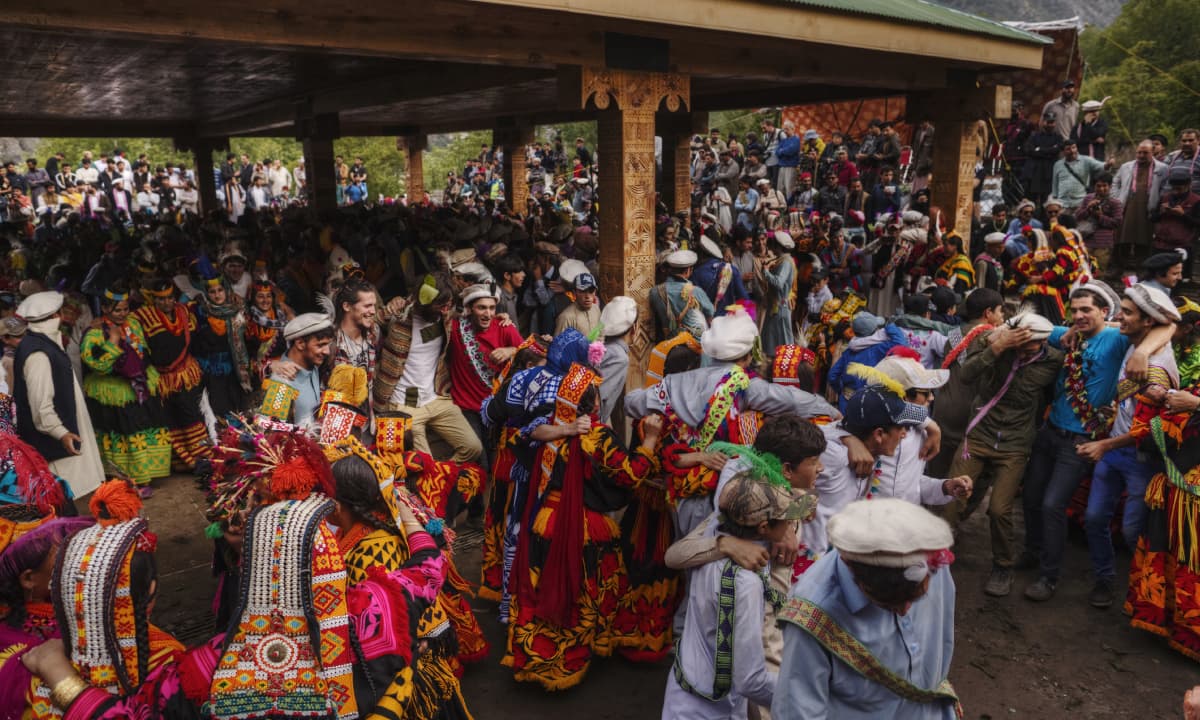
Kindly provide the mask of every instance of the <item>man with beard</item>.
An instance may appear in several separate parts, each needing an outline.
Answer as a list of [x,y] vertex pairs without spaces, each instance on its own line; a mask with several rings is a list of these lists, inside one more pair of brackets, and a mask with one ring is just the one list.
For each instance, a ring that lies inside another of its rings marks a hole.
[[17,314],[30,325],[17,346],[13,363],[13,396],[19,437],[39,452],[49,463],[53,473],[67,481],[75,498],[91,493],[105,474],[84,395],[67,354],[63,348],[59,328],[64,297],[59,292],[49,291],[32,294],[17,307]]
[[1075,83],[1071,79],[1063,83],[1060,97],[1047,102],[1043,109],[1043,117],[1054,116],[1055,124],[1054,129],[1061,139],[1065,140],[1070,137],[1077,120],[1080,106],[1075,97]]
[[[380,349],[380,363],[373,387],[374,404],[381,410],[403,412],[411,417],[414,449],[431,454],[427,433],[430,428],[454,449],[453,462],[477,462],[482,454],[482,443],[458,406],[448,396],[451,378],[445,361],[447,346],[447,317],[454,303],[450,281],[444,276],[430,274],[425,277],[414,295],[389,321],[386,336]],[[372,292],[370,324],[374,322],[374,296]],[[346,329],[344,322],[339,337]]]

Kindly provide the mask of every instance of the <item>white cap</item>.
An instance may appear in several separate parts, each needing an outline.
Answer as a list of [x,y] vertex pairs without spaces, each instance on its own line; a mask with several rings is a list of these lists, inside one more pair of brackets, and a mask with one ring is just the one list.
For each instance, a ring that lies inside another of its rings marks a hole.
[[461,295],[464,308],[468,307],[475,301],[482,298],[491,298],[497,301],[499,300],[499,295],[494,285],[488,284],[476,284],[468,287],[463,290]]
[[831,545],[837,549],[841,559],[873,566],[904,568],[906,578],[915,582],[923,580],[928,573],[928,555],[953,546],[953,535],[948,524],[920,506],[897,498],[875,498],[853,502],[829,519],[827,535]]
[[751,351],[758,336],[757,324],[744,309],[739,307],[725,315],[716,317],[712,321],[711,325],[702,335],[701,344],[704,354],[717,361],[732,361],[743,357]]
[[1007,237],[1005,233],[1001,232],[993,232],[987,234],[984,238],[985,244],[1005,243]]
[[724,255],[719,245],[712,239],[706,236],[700,236],[700,246],[706,253],[717,259],[722,259]]
[[625,334],[633,325],[636,321],[637,315],[637,302],[628,296],[616,296],[601,310],[600,321],[605,336],[616,336]]
[[1008,321],[1010,326],[1017,329],[1027,329],[1031,331],[1031,339],[1036,340],[1046,340],[1052,332],[1055,326],[1050,320],[1034,312],[1026,312],[1015,316]]
[[17,309],[17,315],[27,322],[35,322],[49,318],[60,310],[64,301],[64,297],[61,293],[54,291],[43,291],[31,295],[21,302]]
[[559,265],[559,275],[561,280],[569,284],[573,284],[577,276],[581,274],[590,272],[586,264],[580,260],[572,259],[566,259]]
[[296,339],[302,338],[333,327],[331,317],[324,313],[305,313],[295,317],[284,326],[284,340],[289,343]]
[[690,250],[677,250],[665,256],[665,262],[669,267],[676,268],[688,268],[694,266],[698,259],[697,254]]
[[917,361],[907,357],[895,356],[888,356],[877,363],[875,369],[900,383],[905,389],[930,390],[939,388],[947,382],[950,374],[949,370],[939,369],[931,370],[924,367]]
[[1181,320],[1181,316],[1168,295],[1160,290],[1142,283],[1138,283],[1125,290],[1125,295],[1133,301],[1142,312],[1150,316],[1159,324],[1163,325]]
[[784,248],[789,250],[794,249],[795,243],[791,235],[783,230],[778,230],[774,232],[774,240]]

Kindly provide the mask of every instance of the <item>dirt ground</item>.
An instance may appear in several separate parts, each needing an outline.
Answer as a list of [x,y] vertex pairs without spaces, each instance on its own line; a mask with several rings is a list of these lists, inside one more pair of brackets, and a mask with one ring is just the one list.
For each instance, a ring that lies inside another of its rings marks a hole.
[[[1070,542],[1057,595],[1045,605],[1032,604],[1020,596],[1025,584],[1034,580],[1033,573],[1019,574],[1011,597],[992,599],[981,593],[991,563],[986,518],[982,510],[965,527],[957,547],[953,572],[958,588],[955,655],[951,677],[962,699],[968,718],[981,720],[1007,718],[1178,718],[1184,689],[1200,683],[1200,666],[1169,649],[1162,639],[1131,628],[1117,606],[1103,612],[1090,607],[1085,600],[1091,585],[1088,556],[1081,536]],[[504,630],[495,620],[495,605],[478,601],[476,611],[493,647],[487,661],[469,667],[462,683],[469,705],[477,720],[525,720],[531,717],[569,717],[581,720],[651,719],[659,716],[669,662],[638,666],[616,658],[597,661],[583,686],[553,695],[512,681],[509,671],[499,665],[504,641]],[[203,538],[202,495],[189,478],[179,477],[167,480],[145,506],[152,530],[159,535],[160,592],[155,611],[155,622],[190,645],[200,643],[212,634],[211,602],[216,584],[209,570],[211,544]],[[464,533],[457,551],[459,568],[467,579],[478,578],[478,536]],[[1119,554],[1119,572],[1125,573],[1129,558]]]

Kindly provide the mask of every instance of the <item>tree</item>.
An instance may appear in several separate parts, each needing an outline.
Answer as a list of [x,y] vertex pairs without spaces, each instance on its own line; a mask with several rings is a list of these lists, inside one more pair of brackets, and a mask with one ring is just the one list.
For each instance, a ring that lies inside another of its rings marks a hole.
[[194,165],[191,154],[176,151],[171,140],[166,138],[41,138],[35,154],[42,162],[58,152],[63,152],[65,161],[77,168],[84,151],[91,151],[97,160],[103,154],[112,154],[114,150],[120,149],[132,163],[141,154],[146,154],[152,169],[170,162],[190,168]]
[[1088,28],[1081,36],[1080,48],[1088,63],[1080,98],[1084,100],[1112,96],[1104,110],[1110,126],[1109,145],[1133,145],[1152,133],[1159,132],[1174,139],[1183,128],[1195,126],[1200,118],[1200,88],[1197,83],[1200,73],[1200,4],[1187,0],[1130,0],[1112,25],[1105,29]]

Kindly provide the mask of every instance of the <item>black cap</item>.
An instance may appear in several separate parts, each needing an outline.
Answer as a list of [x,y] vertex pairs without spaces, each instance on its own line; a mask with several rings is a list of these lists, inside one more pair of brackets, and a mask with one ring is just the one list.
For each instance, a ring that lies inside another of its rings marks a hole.
[[1068,79],[1062,84],[1062,88],[1074,88],[1076,85],[1073,80]]

